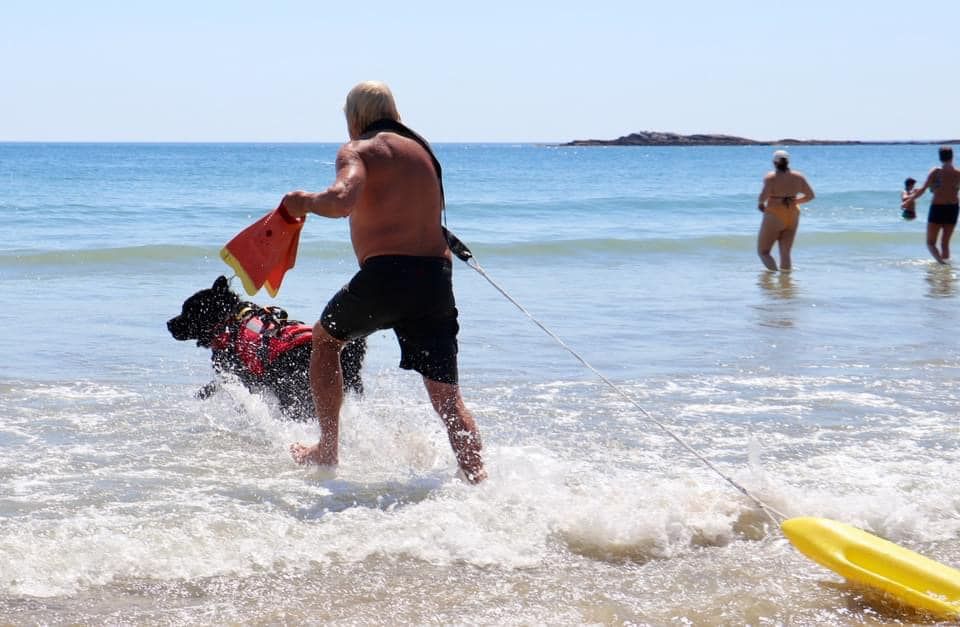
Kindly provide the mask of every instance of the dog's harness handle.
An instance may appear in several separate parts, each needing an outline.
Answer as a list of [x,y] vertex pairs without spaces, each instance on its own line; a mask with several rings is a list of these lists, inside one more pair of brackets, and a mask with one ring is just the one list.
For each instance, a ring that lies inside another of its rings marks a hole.
[[[259,377],[263,376],[266,368],[271,362],[271,352],[275,351],[274,357],[307,342],[313,336],[310,328],[301,321],[290,320],[286,311],[279,306],[261,307],[251,302],[243,302],[237,312],[226,321],[224,331],[215,338],[213,348],[220,350],[225,350],[232,345],[233,351],[251,373]],[[292,330],[288,335],[283,332],[290,327],[302,327]]]

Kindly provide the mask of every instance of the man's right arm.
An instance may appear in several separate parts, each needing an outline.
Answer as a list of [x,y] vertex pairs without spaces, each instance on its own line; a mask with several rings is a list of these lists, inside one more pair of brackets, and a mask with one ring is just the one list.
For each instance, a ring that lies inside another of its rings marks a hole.
[[933,168],[928,175],[923,185],[913,191],[909,196],[909,200],[914,200],[923,194],[930,185],[932,185],[935,174],[937,172],[937,168]]
[[315,193],[296,191],[286,194],[280,204],[295,218],[311,213],[330,218],[348,217],[359,199],[366,176],[366,168],[359,154],[348,144],[338,152],[336,163],[336,179],[325,191]]

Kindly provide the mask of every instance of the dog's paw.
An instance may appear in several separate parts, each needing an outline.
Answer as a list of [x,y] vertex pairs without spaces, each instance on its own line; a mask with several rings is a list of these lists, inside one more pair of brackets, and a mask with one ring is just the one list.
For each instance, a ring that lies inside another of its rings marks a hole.
[[204,400],[209,398],[215,394],[219,389],[219,385],[216,381],[212,381],[198,390],[195,395],[196,399]]

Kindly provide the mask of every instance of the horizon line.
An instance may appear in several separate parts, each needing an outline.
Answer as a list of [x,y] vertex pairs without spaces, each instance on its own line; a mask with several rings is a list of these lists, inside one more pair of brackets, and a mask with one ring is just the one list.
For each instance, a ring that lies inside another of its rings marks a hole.
[[[0,139],[0,144],[151,144],[155,145],[172,144],[221,144],[300,145],[345,144],[350,140],[219,140],[207,139],[189,140],[101,139]],[[760,146],[796,143],[814,145],[846,144],[879,145],[912,144],[916,145],[951,144],[960,144],[960,138],[944,139],[879,139],[875,140],[855,139],[801,139],[794,137],[786,137],[774,140],[755,140],[735,136],[723,135],[755,142],[751,145]],[[519,144],[557,146],[565,147],[572,142],[615,142],[628,136],[612,139],[532,140],[445,140],[431,141],[430,144]],[[752,144],[703,144],[698,146],[686,144],[677,145],[657,144],[639,144],[635,147],[724,147],[748,147]],[[691,135],[701,135],[705,136],[722,134],[697,133]],[[675,134],[682,137],[690,136]]]

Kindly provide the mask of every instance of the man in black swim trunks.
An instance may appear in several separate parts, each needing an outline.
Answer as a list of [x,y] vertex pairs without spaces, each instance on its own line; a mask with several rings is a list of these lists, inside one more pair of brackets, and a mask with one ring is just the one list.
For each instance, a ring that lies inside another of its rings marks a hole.
[[402,124],[390,89],[383,83],[370,81],[359,84],[348,93],[345,109],[350,139],[337,153],[335,182],[325,191],[314,193],[296,191],[286,194],[281,203],[294,218],[312,213],[331,218],[349,217],[351,240],[361,270],[330,300],[314,328],[310,380],[321,432],[318,444],[292,444],[291,453],[300,464],[337,465],[338,457],[339,414],[343,398],[339,354],[346,342],[382,329],[393,328],[401,348],[400,367],[420,372],[432,404],[443,421],[459,465],[468,482],[477,483],[486,477],[481,457],[481,438],[474,418],[465,405],[458,384],[457,355],[457,313],[452,286],[451,252],[441,226],[443,195],[439,164],[425,141]]
[[[950,258],[949,244],[960,214],[960,171],[953,167],[953,149],[949,146],[940,146],[939,153],[941,167],[932,169],[923,185],[909,195],[905,202],[913,201],[924,193],[929,188],[933,190],[933,197],[928,216],[927,235],[926,241],[928,249],[937,262],[943,264]],[[939,250],[937,246],[938,237],[940,241]]]

